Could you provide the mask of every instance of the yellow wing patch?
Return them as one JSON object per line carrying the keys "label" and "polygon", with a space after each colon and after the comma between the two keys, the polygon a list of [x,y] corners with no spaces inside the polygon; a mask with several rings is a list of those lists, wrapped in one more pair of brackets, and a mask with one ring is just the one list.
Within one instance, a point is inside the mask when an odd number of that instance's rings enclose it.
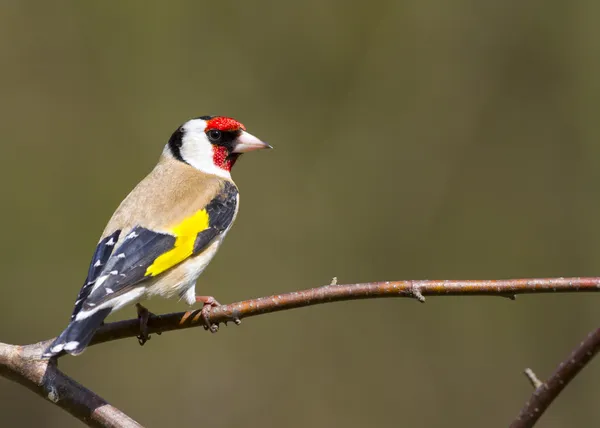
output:
{"label": "yellow wing patch", "polygon": [[147,268],[145,276],[156,276],[173,267],[191,256],[193,252],[196,238],[198,234],[209,227],[209,217],[206,208],[187,218],[169,231],[176,237],[174,248],[158,257],[151,266]]}

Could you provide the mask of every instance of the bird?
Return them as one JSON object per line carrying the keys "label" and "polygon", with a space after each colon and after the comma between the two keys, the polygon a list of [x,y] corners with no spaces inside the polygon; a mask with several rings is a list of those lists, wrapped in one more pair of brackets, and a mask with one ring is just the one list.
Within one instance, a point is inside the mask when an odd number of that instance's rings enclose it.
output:
{"label": "bird", "polygon": [[215,255],[235,220],[239,209],[239,191],[231,176],[231,170],[242,153],[273,147],[247,132],[245,125],[230,117],[222,116],[201,116],[189,120],[175,130],[165,146],[156,166],[125,198],[111,217],[95,249],[84,284],[78,294],[68,326],[62,332],[44,351],[43,358],[51,358],[64,353],[78,355],[84,351],[96,332],[109,314],[127,305],[136,304],[141,327],[140,344],[146,340],[144,325],[150,314],[139,302],[154,296],[167,298],[177,296],[189,304],[202,303],[202,317],[207,322],[209,309],[220,304],[211,296],[197,296],[195,288],[197,279]]}

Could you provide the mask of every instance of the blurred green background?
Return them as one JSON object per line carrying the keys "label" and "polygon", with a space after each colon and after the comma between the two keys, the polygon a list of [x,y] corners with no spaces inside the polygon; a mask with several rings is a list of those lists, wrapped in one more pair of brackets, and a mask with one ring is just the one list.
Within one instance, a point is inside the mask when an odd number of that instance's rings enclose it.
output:
{"label": "blurred green background", "polygon": [[[244,156],[233,172],[242,194],[242,208],[233,232],[199,282],[198,290],[227,302],[327,284],[336,275],[341,283],[402,279],[458,279],[596,275],[600,270],[599,222],[600,142],[600,2],[425,0],[350,2],[330,0],[298,2],[75,2],[3,2],[0,11],[0,77],[2,140],[0,171],[3,231],[0,341],[23,344],[53,337],[65,326],[99,235],[119,201],[153,166],[172,131],[188,118],[206,114],[232,115],[277,149]],[[94,347],[80,357],[61,359],[63,370],[147,426],[268,427],[477,427],[508,426],[532,391],[521,370],[530,365],[544,379],[598,321],[597,295],[520,296],[515,303],[503,298],[429,298],[425,306],[408,299],[376,300],[325,305],[254,318],[212,336],[199,329],[164,334],[141,348],[134,339]],[[542,427],[597,426],[600,366],[596,362],[575,381],[542,418]],[[0,378],[0,414],[8,426],[78,427],[80,422],[21,387]],[[183,303],[155,300],[147,304],[153,312],[185,310]],[[115,318],[133,317],[131,307]]]}

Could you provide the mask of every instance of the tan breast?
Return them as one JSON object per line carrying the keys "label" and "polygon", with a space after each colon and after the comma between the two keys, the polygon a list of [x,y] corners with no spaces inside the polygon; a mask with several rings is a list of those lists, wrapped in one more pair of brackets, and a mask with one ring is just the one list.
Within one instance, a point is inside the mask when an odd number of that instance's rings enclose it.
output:
{"label": "tan breast", "polygon": [[225,179],[216,176],[203,173],[184,163],[163,155],[154,170],[139,183],[120,205],[107,225],[101,239],[109,235],[116,230],[123,230],[121,237],[129,230],[137,225],[156,231],[167,231],[171,227],[205,207],[220,190],[224,183]]}

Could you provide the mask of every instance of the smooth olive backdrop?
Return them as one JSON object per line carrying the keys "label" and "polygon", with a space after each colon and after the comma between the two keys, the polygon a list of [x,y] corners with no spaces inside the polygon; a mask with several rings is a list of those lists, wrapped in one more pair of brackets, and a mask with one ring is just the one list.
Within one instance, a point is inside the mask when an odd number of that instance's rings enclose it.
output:
{"label": "smooth olive backdrop", "polygon": [[[206,114],[233,115],[276,150],[245,155],[232,172],[242,194],[240,215],[219,254],[201,278],[197,289],[226,302],[326,284],[336,275],[342,283],[402,279],[458,279],[598,275],[600,271],[600,206],[597,188],[600,181],[600,35],[598,2],[434,0],[348,2],[339,0],[211,2],[189,1],[161,2],[5,1],[0,7],[0,183],[1,219],[0,342],[28,343],[53,337],[65,326],[99,235],[119,201],[153,166],[172,131],[188,118]],[[260,427],[506,427],[532,391],[521,370],[530,365],[544,378],[598,322],[599,295],[520,296],[517,300],[469,297],[429,298],[425,305],[406,299],[338,303],[262,316],[211,335],[199,329],[165,334],[140,347],[134,338],[92,348],[79,357],[61,359],[60,368],[147,426]],[[599,425],[600,366],[595,361],[558,399],[539,425],[546,428]],[[80,422],[21,387],[0,378],[0,416],[3,426],[78,427]],[[183,302],[149,301],[153,312],[185,310]],[[131,307],[112,319],[135,316]]]}

